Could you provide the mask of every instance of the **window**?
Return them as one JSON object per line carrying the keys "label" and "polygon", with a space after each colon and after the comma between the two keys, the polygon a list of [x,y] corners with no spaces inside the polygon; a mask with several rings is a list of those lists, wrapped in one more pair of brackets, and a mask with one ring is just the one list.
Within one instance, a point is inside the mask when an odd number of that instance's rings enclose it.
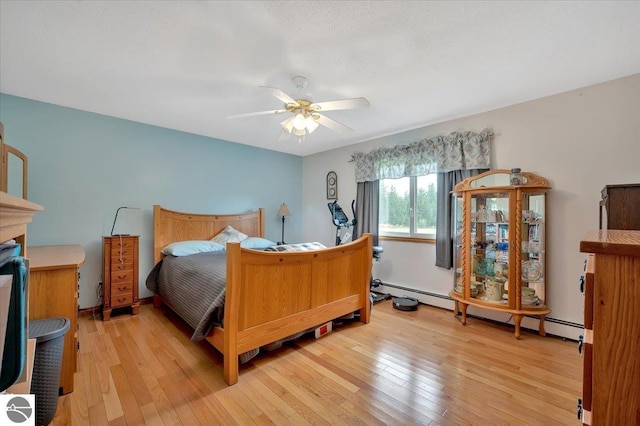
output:
{"label": "window", "polygon": [[417,177],[405,177],[397,179],[380,179],[379,196],[379,235],[404,238],[435,239],[437,212],[437,174],[431,174]]}

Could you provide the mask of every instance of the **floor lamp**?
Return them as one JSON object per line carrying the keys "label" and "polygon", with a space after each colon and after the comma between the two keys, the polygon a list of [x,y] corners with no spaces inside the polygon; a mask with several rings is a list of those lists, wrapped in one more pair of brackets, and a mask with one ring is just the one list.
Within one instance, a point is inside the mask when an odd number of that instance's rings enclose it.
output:
{"label": "floor lamp", "polygon": [[279,214],[277,215],[282,217],[282,240],[277,244],[285,244],[284,235],[284,230],[285,216],[290,216],[291,214],[286,203],[283,202],[279,209],[278,213]]}

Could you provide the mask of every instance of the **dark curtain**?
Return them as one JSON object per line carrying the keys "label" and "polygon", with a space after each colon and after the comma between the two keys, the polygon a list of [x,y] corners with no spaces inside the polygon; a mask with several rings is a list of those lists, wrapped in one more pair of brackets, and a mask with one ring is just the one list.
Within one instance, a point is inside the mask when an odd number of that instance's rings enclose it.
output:
{"label": "dark curtain", "polygon": [[437,217],[436,240],[436,266],[444,268],[451,269],[453,265],[453,223],[452,219],[453,211],[453,198],[451,192],[454,188],[456,184],[469,177],[475,176],[490,169],[474,169],[472,170],[458,170],[447,172],[437,174]]}
{"label": "dark curtain", "polygon": [[378,245],[379,206],[379,180],[373,181],[357,182],[356,207],[356,211],[357,223],[353,233],[353,241],[364,233],[371,233],[373,236],[373,246]]}

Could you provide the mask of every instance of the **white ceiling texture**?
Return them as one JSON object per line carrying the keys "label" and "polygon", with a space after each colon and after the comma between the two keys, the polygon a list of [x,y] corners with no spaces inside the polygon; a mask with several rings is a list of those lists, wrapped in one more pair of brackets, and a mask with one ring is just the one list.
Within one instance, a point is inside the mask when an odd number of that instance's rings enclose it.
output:
{"label": "white ceiling texture", "polygon": [[[0,6],[0,91],[4,93],[187,132],[303,156],[630,75],[640,72],[640,2],[604,1],[512,1],[341,1],[196,1],[1,1]],[[226,115],[284,108],[282,102],[258,86],[273,86],[296,98],[297,90],[291,79],[299,74],[308,78],[307,95],[315,102],[364,96],[370,101],[370,108],[325,112],[326,116],[356,130],[345,136],[322,126],[299,144],[295,136],[282,142],[280,122],[289,114],[226,119]]]}

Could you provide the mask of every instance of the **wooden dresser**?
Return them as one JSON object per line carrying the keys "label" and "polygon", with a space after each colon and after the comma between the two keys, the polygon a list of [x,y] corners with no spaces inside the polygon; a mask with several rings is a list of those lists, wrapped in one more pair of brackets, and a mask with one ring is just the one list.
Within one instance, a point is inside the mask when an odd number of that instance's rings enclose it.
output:
{"label": "wooden dresser", "polygon": [[138,285],[138,263],[139,237],[130,235],[103,236],[103,303],[102,314],[105,321],[110,319],[112,309],[131,307],[132,314],[137,314],[139,310]]}
{"label": "wooden dresser", "polygon": [[580,344],[584,362],[583,383],[583,394],[578,409],[583,424],[594,425],[640,425],[640,231],[616,230],[589,231],[580,243],[580,251],[589,254],[586,262],[583,289],[585,297],[584,316],[585,331]]}
{"label": "wooden dresser", "polygon": [[56,317],[64,317],[70,319],[70,327],[65,336],[60,382],[60,389],[62,394],[72,392],[74,387],[73,377],[77,367],[78,335],[78,291],[79,267],[84,263],[85,255],[83,247],[79,245],[54,245],[50,246],[28,246],[28,255],[30,262],[29,307],[29,319],[33,320]]}

